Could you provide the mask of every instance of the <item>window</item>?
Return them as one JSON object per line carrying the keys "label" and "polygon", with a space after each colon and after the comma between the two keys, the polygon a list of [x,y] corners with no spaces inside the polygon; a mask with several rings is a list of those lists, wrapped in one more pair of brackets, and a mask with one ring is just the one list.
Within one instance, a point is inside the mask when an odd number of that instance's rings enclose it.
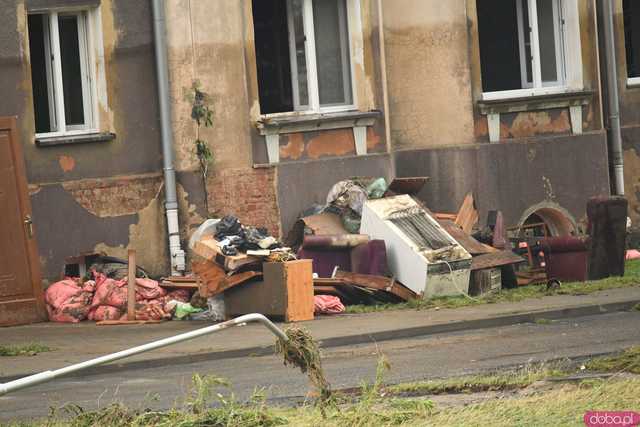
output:
{"label": "window", "polygon": [[627,66],[628,84],[640,84],[640,4],[638,1],[624,0],[623,2],[625,41]]}
{"label": "window", "polygon": [[354,109],[351,61],[349,18],[349,0],[253,0],[253,12],[261,114],[292,112],[327,112]]}
{"label": "window", "polygon": [[565,91],[571,87],[577,90],[581,85],[580,49],[577,2],[572,0],[477,0],[478,24],[483,95],[485,99],[535,95]]}
{"label": "window", "polygon": [[89,21],[87,12],[76,12],[70,13],[53,12],[45,14],[31,14],[28,18],[29,37],[36,134],[40,136],[54,136],[92,132],[96,126],[95,113],[95,96],[93,92],[93,83],[88,25]]}

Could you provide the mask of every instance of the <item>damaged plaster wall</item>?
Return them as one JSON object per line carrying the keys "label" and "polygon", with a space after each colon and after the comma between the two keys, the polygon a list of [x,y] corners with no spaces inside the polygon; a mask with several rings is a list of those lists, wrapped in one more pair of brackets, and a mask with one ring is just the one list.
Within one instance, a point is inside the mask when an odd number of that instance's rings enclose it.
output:
{"label": "damaged plaster wall", "polygon": [[[176,168],[181,191],[180,219],[186,239],[206,217],[236,214],[247,223],[268,227],[275,233],[279,232],[278,211],[275,194],[275,179],[252,167],[251,129],[245,51],[246,16],[250,1],[233,1],[217,0],[205,2],[188,0],[171,0],[166,2],[171,93],[173,112],[172,122],[176,154]],[[213,127],[200,129],[198,134],[196,124],[191,118],[192,105],[189,96],[195,81],[199,82],[200,89],[212,98]],[[194,143],[197,138],[207,141],[214,156],[207,183],[208,198],[210,213],[204,210],[205,195]]]}
{"label": "damaged plaster wall", "polygon": [[390,106],[390,120],[392,128],[392,144],[395,149],[409,149],[456,144],[472,143],[474,130],[468,46],[466,9],[464,0],[395,0],[383,2]]}
{"label": "damaged plaster wall", "polygon": [[73,5],[100,5],[102,44],[104,52],[106,87],[98,87],[100,130],[115,133],[114,141],[47,147],[36,147],[27,18],[29,7],[45,8],[66,6],[70,4],[59,0],[0,0],[0,76],[0,92],[4,97],[0,107],[0,116],[17,116],[31,193],[36,232],[44,278],[51,280],[60,276],[64,259],[82,252],[104,250],[108,255],[122,256],[128,247],[138,249],[140,262],[143,267],[160,275],[168,272],[168,259],[162,202],[161,176],[162,164],[158,117],[150,3],[124,0],[74,1]]}

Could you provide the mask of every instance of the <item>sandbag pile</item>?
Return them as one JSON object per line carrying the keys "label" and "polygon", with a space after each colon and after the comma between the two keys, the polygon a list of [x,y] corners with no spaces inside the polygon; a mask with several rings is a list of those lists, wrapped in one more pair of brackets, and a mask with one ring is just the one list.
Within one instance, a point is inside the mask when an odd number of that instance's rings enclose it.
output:
{"label": "sandbag pile", "polygon": [[[50,320],[55,322],[76,323],[86,319],[95,321],[110,320],[124,320],[126,316],[128,298],[127,291],[127,281],[110,278],[100,272],[92,271],[93,279],[82,283],[79,278],[67,278],[48,287],[45,293],[45,299]],[[171,319],[172,315],[171,306],[167,307],[170,301],[186,302],[190,301],[190,292],[186,290],[177,290],[169,293],[162,288],[157,281],[144,278],[136,278],[136,320],[156,320]]]}

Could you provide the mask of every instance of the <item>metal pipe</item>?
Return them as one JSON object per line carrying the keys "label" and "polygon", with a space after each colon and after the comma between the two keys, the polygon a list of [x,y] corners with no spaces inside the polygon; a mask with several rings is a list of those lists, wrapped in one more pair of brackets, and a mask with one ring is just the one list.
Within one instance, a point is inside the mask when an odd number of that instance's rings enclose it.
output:
{"label": "metal pipe", "polygon": [[384,13],[382,0],[377,0],[378,18],[378,23],[380,58],[380,68],[383,96],[383,102],[385,126],[385,135],[387,151],[391,157],[391,168],[390,173],[391,177],[396,177],[396,170],[394,157],[392,153],[393,150],[391,138],[390,106],[388,86],[387,64],[386,57],[386,46],[384,23]]}
{"label": "metal pipe", "polygon": [[607,102],[609,117],[609,141],[611,150],[615,195],[624,196],[624,166],[620,119],[618,81],[613,13],[613,5],[611,0],[603,0],[603,12],[604,34],[606,68]]}
{"label": "metal pipe", "polygon": [[275,335],[279,339],[286,342],[288,338],[285,333],[264,316],[261,314],[250,314],[215,325],[160,340],[111,354],[56,370],[43,372],[6,383],[0,385],[0,396],[22,389],[50,381],[59,377],[90,368],[119,360],[136,355],[210,334],[232,327],[254,322],[259,322]]}
{"label": "metal pipe", "polygon": [[169,72],[167,54],[165,7],[165,0],[152,0],[154,27],[154,39],[157,81],[157,88],[160,110],[160,124],[162,145],[165,194],[165,203],[169,240],[172,274],[182,274],[186,269],[185,253],[181,247],[179,229],[176,177],[174,166],[173,139],[171,124],[171,110],[169,84]]}

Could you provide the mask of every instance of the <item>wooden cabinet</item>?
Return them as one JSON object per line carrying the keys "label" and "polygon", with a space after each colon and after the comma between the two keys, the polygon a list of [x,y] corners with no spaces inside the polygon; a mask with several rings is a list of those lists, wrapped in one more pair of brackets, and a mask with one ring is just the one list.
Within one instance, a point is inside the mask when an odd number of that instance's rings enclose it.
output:
{"label": "wooden cabinet", "polygon": [[227,318],[250,313],[259,313],[272,317],[280,318],[290,322],[313,320],[314,312],[313,269],[311,260],[300,260],[282,263],[263,263],[264,280],[250,283],[225,291],[225,303]]}

